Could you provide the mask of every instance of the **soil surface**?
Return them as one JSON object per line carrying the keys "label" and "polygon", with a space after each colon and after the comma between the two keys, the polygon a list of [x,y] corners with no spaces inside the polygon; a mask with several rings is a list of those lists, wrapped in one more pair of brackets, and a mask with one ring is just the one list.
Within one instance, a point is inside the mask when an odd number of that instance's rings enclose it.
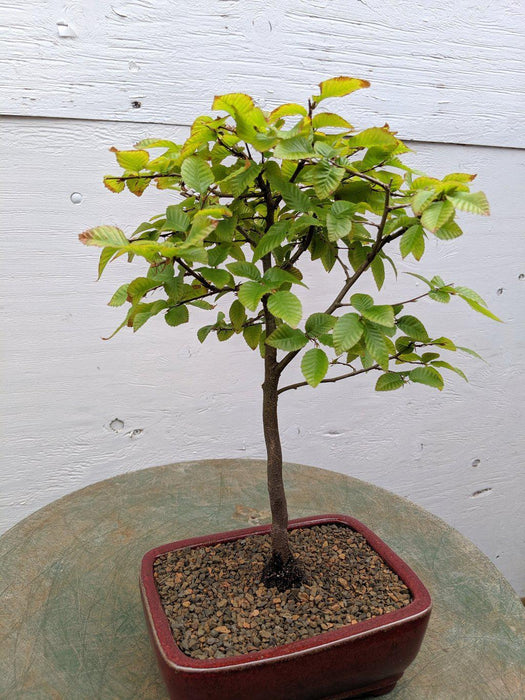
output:
{"label": "soil surface", "polygon": [[411,599],[408,588],[368,544],[363,536],[346,526],[330,524],[292,530],[290,534],[291,548],[306,568],[310,581],[299,588],[281,592],[260,583],[262,569],[271,552],[269,535],[260,535],[210,546],[171,551],[157,558],[153,567],[156,584],[177,645],[188,656],[199,659],[220,658],[242,654],[292,642],[393,611],[407,605]]}

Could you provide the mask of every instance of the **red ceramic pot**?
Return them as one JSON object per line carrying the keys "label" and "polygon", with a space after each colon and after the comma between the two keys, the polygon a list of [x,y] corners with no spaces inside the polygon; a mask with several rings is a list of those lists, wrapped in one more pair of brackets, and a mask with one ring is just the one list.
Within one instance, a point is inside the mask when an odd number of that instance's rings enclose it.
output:
{"label": "red ceramic pot", "polygon": [[415,573],[378,537],[358,520],[342,515],[322,515],[290,521],[290,529],[323,524],[338,523],[348,526],[363,535],[371,546],[406,584],[412,594],[412,602],[402,609],[291,643],[232,657],[204,660],[193,659],[184,654],[175,643],[154,582],[153,563],[159,555],[179,548],[204,546],[270,532],[270,524],[184,540],[164,545],[150,551],[143,557],[141,573],[141,594],[150,635],[166,685],[173,700],[344,700],[364,695],[382,695],[390,691],[416,656],[424,636],[431,610],[430,595]]}

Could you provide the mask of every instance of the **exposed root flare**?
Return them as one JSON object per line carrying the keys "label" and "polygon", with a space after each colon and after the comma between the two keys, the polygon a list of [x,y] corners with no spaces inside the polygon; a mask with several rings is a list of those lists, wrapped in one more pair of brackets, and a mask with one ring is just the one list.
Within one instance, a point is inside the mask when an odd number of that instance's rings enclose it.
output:
{"label": "exposed root flare", "polygon": [[299,587],[304,583],[309,583],[309,578],[304,568],[298,560],[291,554],[285,562],[279,553],[273,552],[263,568],[261,582],[268,588],[273,587],[277,588],[280,592],[290,589]]}

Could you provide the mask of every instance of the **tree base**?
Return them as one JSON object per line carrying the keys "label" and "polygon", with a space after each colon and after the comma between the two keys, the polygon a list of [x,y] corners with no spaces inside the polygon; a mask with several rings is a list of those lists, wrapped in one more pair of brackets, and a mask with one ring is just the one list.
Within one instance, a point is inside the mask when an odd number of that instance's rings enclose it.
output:
{"label": "tree base", "polygon": [[267,588],[276,587],[280,592],[294,588],[298,588],[304,583],[308,583],[309,579],[304,568],[292,554],[285,562],[278,552],[273,552],[263,568],[261,581]]}

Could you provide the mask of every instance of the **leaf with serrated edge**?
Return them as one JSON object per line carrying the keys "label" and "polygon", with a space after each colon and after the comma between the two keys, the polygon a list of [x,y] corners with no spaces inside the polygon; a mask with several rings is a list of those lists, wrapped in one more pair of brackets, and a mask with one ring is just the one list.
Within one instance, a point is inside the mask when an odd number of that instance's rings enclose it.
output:
{"label": "leaf with serrated edge", "polygon": [[286,291],[278,291],[268,297],[267,303],[269,311],[275,316],[280,318],[293,328],[297,326],[302,317],[302,306],[300,301],[292,292]]}
{"label": "leaf with serrated edge", "polygon": [[353,313],[348,313],[338,318],[334,326],[333,333],[334,345],[337,353],[339,354],[353,347],[360,339],[363,334],[363,327],[357,314]]}
{"label": "leaf with serrated edge", "polygon": [[291,328],[284,323],[283,322],[266,340],[267,344],[285,351],[291,351],[300,350],[308,341],[308,340],[304,333],[298,329]]}
{"label": "leaf with serrated edge", "polygon": [[375,391],[388,391],[395,390],[404,386],[404,381],[401,375],[397,373],[392,372],[388,372],[380,376],[377,381],[375,387]]}
{"label": "leaf with serrated edge", "polygon": [[301,370],[308,384],[314,388],[319,385],[326,375],[329,365],[329,361],[325,352],[322,349],[314,348],[307,351],[304,355],[301,362]]}
{"label": "leaf with serrated edge", "polygon": [[339,97],[347,95],[357,90],[369,87],[370,83],[366,80],[359,79],[345,76],[339,76],[323,81],[319,84],[320,92],[320,96],[314,96],[313,100],[318,103],[325,99],[332,97]]}
{"label": "leaf with serrated edge", "polygon": [[443,378],[437,370],[431,367],[418,367],[409,371],[409,377],[412,382],[424,384],[441,390],[444,385]]}
{"label": "leaf with serrated edge", "polygon": [[328,314],[319,312],[311,315],[308,318],[305,325],[305,329],[306,333],[314,337],[318,337],[327,333],[332,330],[337,320],[336,318]]}
{"label": "leaf with serrated edge", "polygon": [[264,286],[255,281],[248,281],[241,285],[238,291],[238,297],[241,303],[252,312],[256,310],[259,303],[266,290]]}

